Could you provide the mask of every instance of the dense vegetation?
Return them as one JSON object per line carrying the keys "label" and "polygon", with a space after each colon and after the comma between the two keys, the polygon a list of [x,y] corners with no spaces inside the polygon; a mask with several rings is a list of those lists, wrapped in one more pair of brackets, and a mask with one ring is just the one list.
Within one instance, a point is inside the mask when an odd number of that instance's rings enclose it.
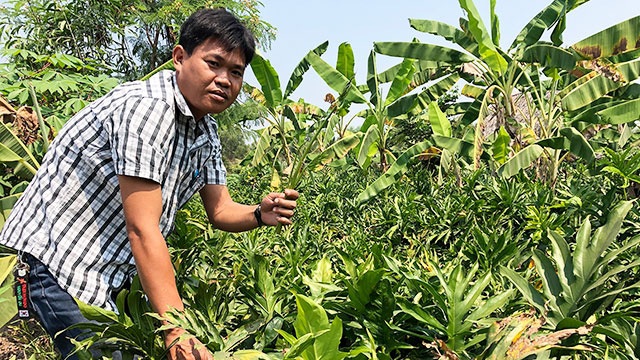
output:
{"label": "dense vegetation", "polygon": [[[195,198],[180,213],[169,241],[185,312],[172,314],[171,323],[186,328],[221,359],[636,359],[640,357],[638,246],[640,242],[640,209],[635,201],[640,189],[640,100],[639,17],[630,19],[567,47],[562,42],[566,13],[588,1],[554,0],[530,21],[508,49],[502,49],[492,0],[490,26],[486,28],[471,0],[459,0],[467,15],[457,27],[430,20],[410,20],[413,29],[445,38],[465,51],[418,42],[376,43],[370,54],[366,84],[355,84],[354,56],[348,43],[340,44],[335,68],[322,58],[329,44],[320,44],[303,58],[283,89],[279,75],[266,59],[258,55],[250,66],[260,84],[247,84],[245,102],[224,115],[228,125],[221,135],[246,136],[236,125],[257,117],[264,125],[246,154],[229,156],[244,159],[230,167],[229,188],[237,202],[255,203],[270,190],[296,186],[302,194],[292,228],[264,228],[241,234],[222,233],[207,223],[203,208]],[[27,105],[7,114],[0,128],[3,197],[0,202],[5,217],[36,168],[49,140],[69,115],[118,83],[116,70],[104,71],[62,49],[45,56],[31,54],[9,41],[5,53],[13,59],[35,57],[42,65],[39,70],[24,70],[17,61],[1,70],[0,91],[12,104]],[[77,344],[80,349],[92,346],[160,360],[165,354],[157,319],[146,302],[137,281],[118,296],[118,314],[83,305],[86,316],[101,323],[81,326],[93,329],[96,335]],[[328,95],[329,110],[288,98],[310,70],[316,71],[336,93]],[[377,69],[376,56],[398,56],[399,64],[389,69]],[[353,117],[362,120],[360,128],[349,127]],[[353,104],[361,104],[366,108],[353,116]],[[551,42],[540,40],[549,32]],[[457,101],[460,94],[472,101]]]}

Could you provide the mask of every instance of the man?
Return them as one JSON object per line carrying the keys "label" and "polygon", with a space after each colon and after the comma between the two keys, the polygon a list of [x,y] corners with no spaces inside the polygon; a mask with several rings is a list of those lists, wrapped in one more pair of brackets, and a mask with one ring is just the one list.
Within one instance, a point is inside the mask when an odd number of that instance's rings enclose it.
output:
{"label": "man", "polygon": [[[109,309],[114,309],[114,295],[136,271],[153,309],[161,315],[170,309],[183,309],[165,239],[172,228],[176,212],[195,192],[199,191],[209,219],[218,229],[235,232],[253,229],[261,225],[290,225],[298,194],[295,190],[268,194],[257,207],[233,202],[225,185],[226,171],[222,163],[216,122],[207,114],[222,112],[234,102],[241,88],[245,69],[253,57],[255,46],[254,37],[234,16],[222,9],[205,9],[195,13],[182,25],[179,43],[173,50],[174,72],[162,71],[147,81],[123,84],[88,106],[70,120],[51,145],[37,174],[13,210],[0,235],[0,243],[15,249],[30,268],[29,283],[32,306],[46,330],[53,336],[73,324],[85,321],[72,298]],[[200,344],[192,339],[179,341],[170,351],[169,359],[212,358]],[[67,331],[55,337],[55,344],[65,357],[74,349],[69,339],[78,334]],[[165,343],[170,344],[185,331],[178,329],[165,333]]]}

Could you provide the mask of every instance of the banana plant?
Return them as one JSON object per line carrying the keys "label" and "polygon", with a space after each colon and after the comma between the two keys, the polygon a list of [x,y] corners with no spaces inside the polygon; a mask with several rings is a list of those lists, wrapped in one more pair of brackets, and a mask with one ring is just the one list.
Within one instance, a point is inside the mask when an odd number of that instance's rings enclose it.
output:
{"label": "banana plant", "polygon": [[[357,162],[362,168],[366,168],[370,165],[373,158],[377,156],[382,170],[386,171],[396,158],[389,148],[388,143],[390,132],[396,118],[421,111],[432,101],[454,85],[458,78],[451,74],[440,79],[430,86],[420,91],[411,92],[435,77],[431,63],[427,64],[410,59],[405,59],[402,63],[382,72],[378,72],[376,54],[372,51],[369,56],[368,62],[366,84],[361,86],[354,87],[345,97],[355,103],[364,104],[366,108],[356,115],[365,119],[359,131],[364,135],[358,149]],[[309,58],[311,65],[318,74],[332,89],[339,91],[354,78],[353,62],[344,60],[354,58],[350,47],[343,44],[339,53],[339,57],[335,68],[328,64],[318,54]],[[383,97],[383,86],[390,81],[389,89]],[[369,98],[364,97],[368,92]]]}
{"label": "banana plant", "polygon": [[620,240],[614,245],[622,227],[622,223],[633,205],[633,201],[623,201],[612,210],[606,223],[595,231],[591,232],[591,223],[587,218],[576,233],[575,248],[572,252],[568,241],[555,231],[548,231],[548,237],[552,246],[551,254],[547,254],[535,248],[532,255],[536,270],[542,283],[542,292],[516,271],[502,266],[500,272],[511,281],[528,302],[547,318],[549,324],[558,328],[563,323],[574,323],[576,319],[580,324],[584,324],[593,316],[600,316],[601,312],[623,293],[640,287],[640,283],[625,281],[625,273],[640,265],[640,258],[625,262],[616,261],[623,254],[632,254],[634,249],[640,244],[640,237],[636,236],[630,239]]}
{"label": "banana plant", "polygon": [[[479,167],[481,157],[485,151],[501,151],[498,173],[505,177],[512,176],[544,156],[551,162],[550,174],[544,174],[549,182],[555,182],[558,164],[571,153],[590,162],[594,160],[594,152],[576,122],[591,114],[601,121],[617,122],[630,121],[637,117],[637,97],[617,99],[616,109],[607,109],[602,98],[638,78],[636,67],[637,54],[634,31],[638,24],[637,18],[626,21],[566,48],[562,48],[562,34],[566,25],[566,14],[588,1],[555,0],[534,17],[517,36],[508,50],[502,50],[499,46],[500,36],[494,1],[490,3],[491,26],[486,28],[472,0],[458,0],[468,17],[461,19],[459,28],[436,21],[411,19],[410,24],[416,30],[440,36],[463,48],[464,52],[445,47],[419,43],[374,43],[375,50],[381,54],[448,64],[450,71],[460,72],[468,83],[461,92],[475,100],[466,108],[460,122],[471,135],[455,139],[433,137],[437,146],[456,150],[462,141],[472,142],[473,147],[465,146],[465,155],[472,160],[475,168]],[[503,157],[505,146],[492,146],[496,143],[505,144],[505,132],[509,137],[508,158]],[[552,30],[552,43],[540,41],[545,30]],[[593,109],[587,107],[592,104],[601,106]],[[618,76],[606,76],[608,71]],[[597,49],[589,54],[588,49]],[[528,106],[523,110],[522,102]]]}
{"label": "banana plant", "polygon": [[[314,106],[302,102],[294,102],[288,98],[301,82],[304,74],[310,67],[312,60],[324,53],[328,45],[327,41],[309,52],[294,69],[283,94],[278,75],[268,60],[257,54],[252,61],[251,67],[262,90],[248,86],[251,90],[252,96],[263,104],[266,112],[265,120],[270,124],[261,131],[252,162],[253,166],[261,163],[269,151],[276,151],[272,154],[273,162],[272,188],[280,187],[282,175],[290,177],[286,187],[295,187],[302,177],[306,169],[324,165],[345,156],[347,152],[357,144],[357,138],[353,135],[335,139],[333,126],[338,121],[334,114],[344,101],[342,97],[336,100],[329,111],[325,112]],[[340,89],[340,94],[350,88],[350,82],[345,82]],[[274,136],[279,140],[279,147],[274,147]],[[282,165],[278,162],[279,158],[285,159]]]}

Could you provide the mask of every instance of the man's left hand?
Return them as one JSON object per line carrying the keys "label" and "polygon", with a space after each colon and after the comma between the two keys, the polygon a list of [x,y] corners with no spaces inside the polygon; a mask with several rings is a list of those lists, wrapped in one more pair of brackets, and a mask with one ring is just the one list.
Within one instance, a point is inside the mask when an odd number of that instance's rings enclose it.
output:
{"label": "man's left hand", "polygon": [[286,189],[281,193],[271,193],[264,198],[261,203],[262,222],[266,225],[276,226],[277,225],[288,225],[292,224],[292,217],[297,204],[296,201],[300,195],[296,190],[290,189]]}

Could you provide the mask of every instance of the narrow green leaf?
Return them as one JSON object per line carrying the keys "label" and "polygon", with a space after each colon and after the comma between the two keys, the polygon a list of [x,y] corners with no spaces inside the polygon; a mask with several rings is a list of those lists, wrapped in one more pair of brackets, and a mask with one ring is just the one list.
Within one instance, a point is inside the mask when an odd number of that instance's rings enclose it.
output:
{"label": "narrow green leaf", "polygon": [[398,305],[402,311],[411,316],[415,319],[421,322],[429,325],[440,331],[442,333],[446,333],[446,329],[444,325],[439,322],[435,317],[425,311],[424,311],[422,307],[416,304],[409,302],[405,300],[398,301]]}
{"label": "narrow green leaf", "polygon": [[552,262],[539,249],[533,249],[533,256],[536,266],[535,268],[543,282],[543,291],[550,303],[548,305],[555,311],[565,316],[568,315],[561,311],[561,306],[565,301],[562,297],[563,289],[560,283],[560,281]]}
{"label": "narrow green leaf", "polygon": [[582,223],[576,235],[576,244],[573,258],[575,275],[578,282],[583,283],[588,280],[589,274],[597,259],[589,257],[588,249],[590,245],[591,233],[591,224],[588,218]]}
{"label": "narrow green leaf", "polygon": [[501,274],[507,277],[516,287],[529,303],[533,306],[542,314],[546,314],[545,300],[542,294],[537,291],[529,282],[518,274],[513,270],[503,266],[500,266],[500,270]]}
{"label": "narrow green leaf", "polygon": [[594,233],[593,238],[592,245],[590,249],[591,255],[595,258],[600,258],[609,247],[619,234],[623,221],[633,205],[634,201],[622,201],[610,212],[606,224],[597,229]]}
{"label": "narrow green leaf", "polygon": [[492,296],[485,302],[476,309],[467,317],[466,321],[472,321],[481,320],[485,319],[498,309],[503,307],[509,300],[514,292],[513,288],[496,295]]}

